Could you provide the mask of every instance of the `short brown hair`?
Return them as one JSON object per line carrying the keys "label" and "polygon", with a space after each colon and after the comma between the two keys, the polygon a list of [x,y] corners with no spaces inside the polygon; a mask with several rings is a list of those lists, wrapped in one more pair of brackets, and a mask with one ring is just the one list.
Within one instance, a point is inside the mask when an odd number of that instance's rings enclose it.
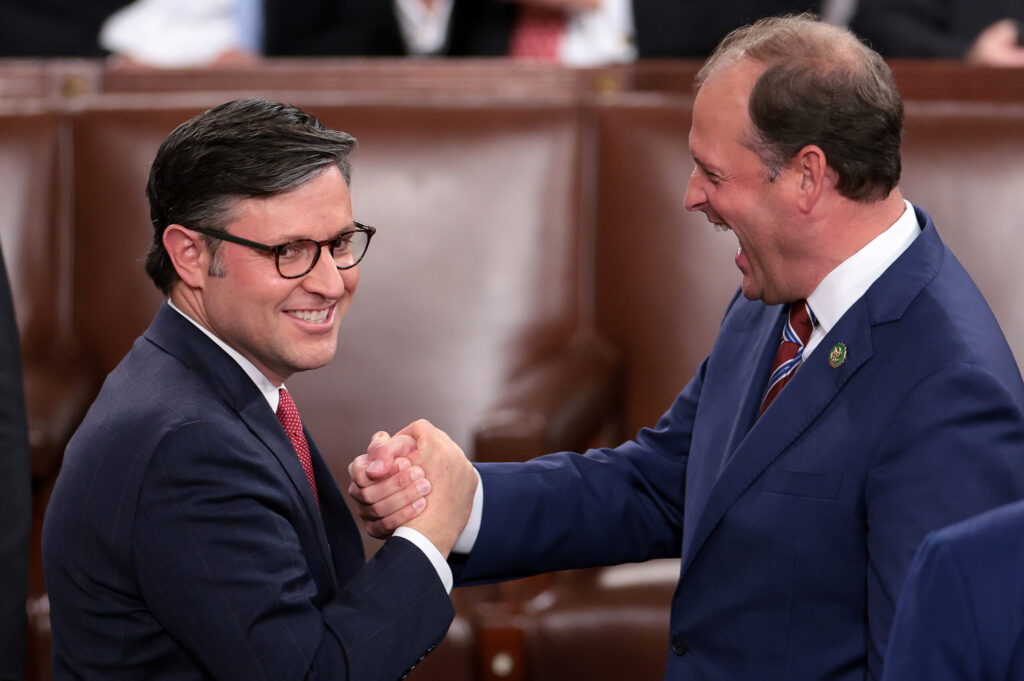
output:
{"label": "short brown hair", "polygon": [[[196,116],[175,129],[160,146],[151,168],[147,189],[154,234],[146,265],[147,272],[160,290],[168,295],[178,276],[163,245],[163,231],[171,224],[220,230],[229,222],[238,199],[273,196],[298,187],[332,165],[338,167],[346,181],[351,179],[350,155],[356,146],[356,139],[345,132],[329,129],[315,117],[293,106],[257,99],[246,99],[228,102]],[[217,241],[210,248],[215,251]]]}
{"label": "short brown hair", "polygon": [[843,196],[860,201],[873,201],[886,197],[898,183],[901,171],[900,147],[902,142],[903,104],[891,72],[883,58],[845,28],[825,24],[809,14],[768,18],[735,30],[725,37],[697,75],[697,88],[718,70],[746,57],[767,65],[750,92],[748,111],[755,130],[747,144],[759,155],[771,179],[806,145],[816,145],[824,151],[829,165],[838,175],[837,189]]}

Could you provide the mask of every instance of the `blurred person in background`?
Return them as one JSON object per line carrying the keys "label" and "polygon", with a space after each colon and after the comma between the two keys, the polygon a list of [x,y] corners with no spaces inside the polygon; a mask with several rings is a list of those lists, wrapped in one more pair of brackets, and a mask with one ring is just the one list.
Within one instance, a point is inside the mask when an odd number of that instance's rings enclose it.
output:
{"label": "blurred person in background", "polygon": [[[584,66],[654,57],[706,57],[729,31],[762,17],[792,12],[818,11],[821,5],[819,1],[781,0],[737,0],[721,3],[711,3],[695,0],[491,0],[480,5],[477,30],[488,39],[487,54],[548,58],[567,65]],[[531,54],[524,36],[537,14],[546,14],[550,22],[563,25],[553,53]],[[481,8],[488,4],[494,6],[488,11]]]}
{"label": "blurred person in background", "polygon": [[0,0],[0,57],[99,57],[105,53],[97,38],[100,27],[105,19],[118,9],[128,4],[127,0]]}
{"label": "blurred person in background", "polygon": [[886,58],[929,58],[962,59],[972,64],[1011,67],[1024,67],[1024,49],[1021,45],[1020,23],[1024,18],[1024,3],[1012,0],[858,0],[858,8],[850,27]]}
{"label": "blurred person in background", "polygon": [[631,61],[639,57],[705,57],[729,30],[759,17],[793,11],[818,10],[821,3],[795,0],[744,0],[723,6],[689,0],[313,0],[296,5],[279,0],[136,0],[105,22],[100,40],[105,48],[132,61],[157,66],[192,66],[268,56],[300,55],[427,56],[507,56],[553,62],[571,66],[587,66]]}

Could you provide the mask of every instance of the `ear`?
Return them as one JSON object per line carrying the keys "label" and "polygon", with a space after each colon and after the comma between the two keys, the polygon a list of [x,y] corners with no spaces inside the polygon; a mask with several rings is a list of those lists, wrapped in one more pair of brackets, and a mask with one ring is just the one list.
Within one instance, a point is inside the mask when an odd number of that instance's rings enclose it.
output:
{"label": "ear", "polygon": [[828,166],[824,151],[816,145],[807,145],[797,152],[791,163],[791,167],[799,176],[798,201],[798,206],[801,212],[806,214],[811,212],[817,203],[828,180],[833,178],[834,173]]}
{"label": "ear", "polygon": [[165,229],[162,238],[163,244],[181,281],[191,288],[201,289],[204,285],[209,265],[209,252],[203,239],[199,234],[177,224],[172,224]]}

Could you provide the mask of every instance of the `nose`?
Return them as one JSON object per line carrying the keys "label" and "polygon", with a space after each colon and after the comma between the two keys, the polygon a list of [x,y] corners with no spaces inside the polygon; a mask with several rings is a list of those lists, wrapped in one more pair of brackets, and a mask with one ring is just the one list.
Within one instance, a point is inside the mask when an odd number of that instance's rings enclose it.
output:
{"label": "nose", "polygon": [[302,277],[303,287],[309,292],[318,294],[326,298],[340,298],[346,289],[344,280],[326,243],[321,248],[320,255],[312,270]]}
{"label": "nose", "polygon": [[706,195],[702,185],[705,179],[696,166],[695,166],[689,178],[684,200],[684,204],[687,210],[692,211],[698,211],[702,209],[706,202]]}

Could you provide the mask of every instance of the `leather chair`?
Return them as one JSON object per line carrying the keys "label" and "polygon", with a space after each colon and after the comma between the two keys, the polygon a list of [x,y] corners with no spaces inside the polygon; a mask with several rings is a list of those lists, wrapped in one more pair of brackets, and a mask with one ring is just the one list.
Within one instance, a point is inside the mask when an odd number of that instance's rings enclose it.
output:
{"label": "leather chair", "polygon": [[[692,99],[685,96],[649,94],[604,97],[596,105],[596,134],[599,147],[595,291],[598,331],[619,350],[625,375],[620,396],[624,403],[619,426],[610,436],[616,443],[656,421],[695,372],[714,341],[722,315],[739,282],[733,263],[735,237],[716,233],[703,214],[686,212],[682,199],[693,164],[687,145]],[[660,678],[669,642],[669,607],[678,577],[679,560],[667,560],[545,575],[540,589],[479,608],[477,635],[483,681],[535,681],[564,678],[567,669],[575,679]]]}
{"label": "leather chair", "polygon": [[0,108],[0,177],[5,178],[0,191],[0,229],[19,331],[32,462],[33,508],[29,570],[28,634],[29,650],[29,678],[49,679],[49,615],[39,551],[43,515],[65,445],[85,411],[97,387],[99,377],[82,359],[72,334],[70,321],[72,241],[68,219],[69,192],[63,167],[65,137],[61,118],[38,101]]}
{"label": "leather chair", "polygon": [[[600,72],[588,69],[566,69],[547,63],[479,58],[452,59],[320,58],[282,58],[278,57],[248,64],[214,65],[202,68],[157,69],[126,66],[104,68],[98,78],[85,80],[98,92],[110,94],[153,93],[214,92],[231,99],[231,93],[258,92],[282,93],[292,91],[356,94],[387,94],[419,98],[446,95],[479,97],[483,95],[509,97],[547,95],[555,96],[590,91],[604,81]],[[86,71],[75,69],[84,76]]]}
{"label": "leather chair", "polygon": [[906,199],[921,206],[933,217],[939,234],[969,272],[993,310],[1020,366],[1024,370],[1024,309],[1017,293],[1024,288],[1024,272],[1018,258],[1024,250],[1024,235],[1019,226],[1024,208],[1024,113],[1018,104],[989,104],[948,101],[944,102],[907,102],[901,188]]}
{"label": "leather chair", "polygon": [[600,150],[597,258],[596,300],[599,332],[621,351],[626,377],[623,437],[632,437],[640,427],[653,425],[695,373],[701,361],[710,351],[726,308],[740,281],[733,259],[737,245],[734,235],[716,232],[703,214],[688,212],[683,205],[686,186],[694,165],[687,144],[693,98],[685,95],[635,94],[604,98],[599,108],[598,142]]}

